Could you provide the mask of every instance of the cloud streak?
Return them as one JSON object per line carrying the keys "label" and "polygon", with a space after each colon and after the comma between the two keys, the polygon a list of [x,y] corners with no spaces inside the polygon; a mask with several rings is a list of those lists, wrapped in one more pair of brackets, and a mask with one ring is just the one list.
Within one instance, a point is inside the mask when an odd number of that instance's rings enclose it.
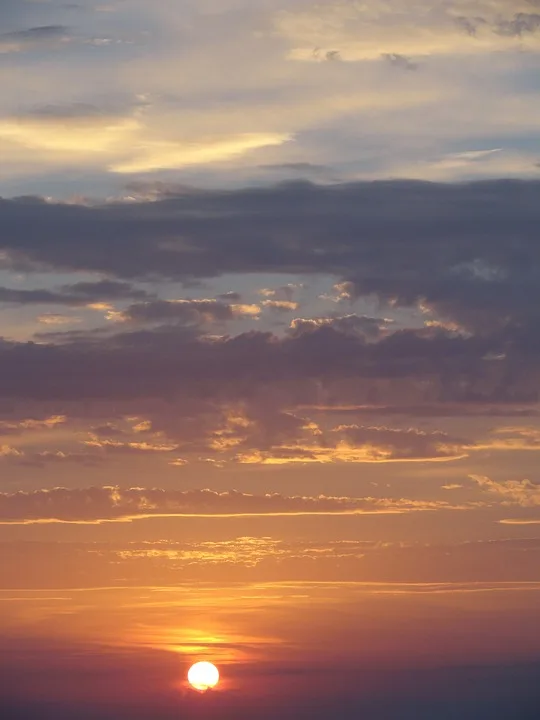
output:
{"label": "cloud streak", "polygon": [[219,492],[208,490],[180,491],[157,489],[106,487],[95,487],[84,489],[72,489],[60,488],[30,492],[0,493],[0,523],[29,524],[48,522],[83,523],[117,522],[156,517],[231,517],[329,515],[396,514],[423,511],[465,509],[443,501],[431,501],[320,496],[316,497],[286,496],[275,493],[262,495],[256,495],[234,491]]}

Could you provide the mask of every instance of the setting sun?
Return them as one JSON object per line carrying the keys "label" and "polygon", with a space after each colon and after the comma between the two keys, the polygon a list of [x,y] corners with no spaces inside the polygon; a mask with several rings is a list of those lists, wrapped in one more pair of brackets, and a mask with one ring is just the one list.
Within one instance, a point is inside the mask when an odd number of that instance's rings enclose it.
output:
{"label": "setting sun", "polygon": [[205,691],[214,687],[219,683],[219,672],[216,666],[208,662],[199,662],[190,667],[188,674],[188,683],[195,689],[201,691]]}

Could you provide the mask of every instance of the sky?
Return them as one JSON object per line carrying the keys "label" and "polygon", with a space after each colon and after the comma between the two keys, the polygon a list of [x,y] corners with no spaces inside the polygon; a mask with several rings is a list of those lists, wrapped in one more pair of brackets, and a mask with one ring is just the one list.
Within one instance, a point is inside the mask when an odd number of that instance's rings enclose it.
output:
{"label": "sky", "polygon": [[[540,473],[540,2],[536,0],[100,0],[0,0],[0,711],[4,720],[253,720],[358,720],[534,720],[540,701]],[[213,691],[198,693],[186,684],[187,669],[199,659],[217,664],[222,679]]]}

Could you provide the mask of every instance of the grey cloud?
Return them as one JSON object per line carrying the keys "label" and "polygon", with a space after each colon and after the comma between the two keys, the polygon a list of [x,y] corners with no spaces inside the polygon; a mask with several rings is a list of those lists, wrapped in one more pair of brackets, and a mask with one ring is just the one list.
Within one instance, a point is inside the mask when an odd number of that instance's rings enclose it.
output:
{"label": "grey cloud", "polygon": [[342,332],[326,325],[307,333],[279,338],[270,333],[252,332],[230,337],[200,339],[174,327],[126,332],[113,336],[69,334],[63,345],[5,342],[0,344],[0,394],[3,398],[67,401],[187,396],[212,399],[217,402],[238,401],[257,396],[263,386],[278,388],[281,383],[290,384],[288,402],[326,402],[332,395],[337,402],[383,404],[402,396],[420,402],[530,402],[537,401],[539,382],[535,350],[531,356],[515,349],[504,360],[494,364],[483,359],[486,353],[497,348],[501,338],[457,337],[439,328],[430,328],[420,331],[398,331],[369,344],[362,336]]}
{"label": "grey cloud", "polygon": [[0,303],[28,305],[33,304],[52,304],[78,307],[101,301],[133,299],[149,299],[152,295],[125,282],[110,280],[104,280],[93,282],[80,282],[63,286],[57,290],[41,289],[35,289],[29,290],[13,288],[0,287]]}
{"label": "grey cloud", "polygon": [[141,289],[135,287],[128,283],[111,280],[103,280],[92,282],[81,282],[65,285],[60,290],[68,296],[78,297],[85,301],[99,300],[146,299],[152,296],[152,295]]}
{"label": "grey cloud", "polygon": [[0,522],[17,522],[47,520],[54,520],[70,522],[89,522],[164,515],[193,516],[247,515],[330,514],[403,512],[453,508],[450,504],[443,502],[436,503],[399,499],[352,498],[319,496],[315,497],[287,496],[275,493],[262,495],[255,495],[234,491],[219,492],[208,490],[195,490],[183,491],[148,488],[93,487],[82,489],[57,488],[32,492],[0,493]]}
{"label": "grey cloud", "polygon": [[265,449],[249,435],[239,447],[240,451],[234,458],[237,462],[251,464],[272,463],[278,461],[340,463],[429,461],[452,460],[462,458],[467,454],[465,440],[438,431],[426,432],[415,428],[401,429],[379,426],[342,425],[325,432],[319,426],[303,422],[303,428],[293,428],[292,432],[284,432],[281,444],[273,444]]}
{"label": "grey cloud", "polygon": [[229,302],[237,303],[242,301],[242,296],[240,293],[233,291],[228,291],[217,296],[217,299],[222,301]]}
{"label": "grey cloud", "polygon": [[319,60],[323,60],[329,62],[336,62],[342,60],[341,54],[339,50],[330,50],[323,52],[320,48],[316,47],[313,51],[313,57]]}
{"label": "grey cloud", "polygon": [[148,103],[144,100],[128,97],[124,99],[120,96],[110,100],[99,103],[76,102],[68,104],[53,104],[39,105],[29,108],[20,118],[34,118],[44,121],[79,121],[94,120],[102,118],[109,119],[123,116],[137,108],[145,107]]}
{"label": "grey cloud", "polygon": [[336,432],[354,446],[372,448],[378,456],[390,459],[413,459],[453,457],[463,453],[464,440],[439,431],[431,432],[424,432],[413,428],[405,430],[401,430],[384,427],[366,427],[353,425],[337,427]]}
{"label": "grey cloud", "polygon": [[136,180],[127,184],[125,188],[130,198],[134,198],[140,202],[173,199],[177,199],[184,195],[198,195],[201,191],[194,186],[178,183],[159,181],[148,181]]}
{"label": "grey cloud", "polygon": [[496,32],[501,35],[512,37],[520,37],[527,33],[535,33],[540,27],[540,14],[534,13],[518,13],[510,20],[502,20],[497,23],[496,28]]}
{"label": "grey cloud", "polygon": [[340,333],[366,339],[374,340],[380,337],[382,331],[388,327],[391,321],[383,318],[375,318],[351,314],[344,316],[334,316],[319,318],[297,318],[292,321],[289,332],[292,337],[297,337],[303,334],[313,333],[322,328],[332,328]]}
{"label": "grey cloud", "polygon": [[[63,346],[8,343],[0,344],[0,392],[8,398],[79,400],[84,398],[207,397],[217,404],[259,397],[261,384],[271,387],[277,398],[280,384],[291,384],[297,402],[386,404],[536,402],[539,390],[540,254],[536,231],[540,224],[540,182],[499,181],[456,185],[413,182],[360,183],[323,187],[304,182],[248,190],[200,191],[151,202],[109,204],[95,207],[44,203],[30,198],[0,201],[0,240],[10,266],[33,263],[72,270],[101,270],[124,278],[165,277],[188,280],[230,273],[272,272],[340,276],[350,298],[372,295],[391,306],[423,307],[435,324],[420,330],[397,330],[380,320],[359,317],[302,320],[285,338],[258,331],[214,340],[190,338],[180,327],[140,330],[104,337],[102,332],[59,334],[47,338]],[[144,304],[132,315],[175,312],[178,306]],[[61,291],[88,298],[80,284]],[[228,303],[217,302],[224,317],[232,311]],[[123,282],[108,290],[129,294]]]}
{"label": "grey cloud", "polygon": [[540,255],[534,229],[540,224],[540,182],[499,181],[456,185],[413,182],[358,183],[324,187],[298,182],[261,189],[193,193],[158,201],[92,207],[56,205],[26,199],[0,202],[0,242],[10,267],[48,264],[51,268],[109,272],[125,278],[158,275],[188,280],[237,272],[276,272],[296,274],[334,274],[354,283],[358,295],[374,294],[400,305],[414,305],[421,301],[459,323],[485,329],[534,315],[540,298]]}
{"label": "grey cloud", "polygon": [[482,17],[472,17],[460,16],[455,19],[456,24],[469,35],[475,37],[477,34],[478,28],[486,24],[488,22]]}
{"label": "grey cloud", "polygon": [[325,57],[326,61],[336,61],[341,60],[341,55],[339,51],[337,50],[331,50],[326,52]]}
{"label": "grey cloud", "polygon": [[99,455],[89,452],[42,451],[42,452],[21,453],[17,456],[12,457],[12,461],[20,465],[38,468],[43,468],[51,464],[80,464],[86,466],[92,467],[101,463],[102,459]]}
{"label": "grey cloud", "polygon": [[[476,37],[480,28],[489,26],[492,31],[501,36],[520,38],[527,33],[531,34],[536,32],[540,27],[540,15],[536,13],[529,13],[519,12],[508,18],[500,18],[495,21],[489,21],[485,18],[480,16],[466,17],[468,16],[460,16],[455,19],[456,24],[470,36]],[[536,3],[532,3],[534,6],[539,5]]]}
{"label": "grey cloud", "polygon": [[122,320],[138,324],[172,322],[187,326],[231,320],[236,316],[234,306],[215,300],[203,299],[201,300],[179,300],[173,301],[159,300],[131,305],[122,314]]}
{"label": "grey cloud", "polygon": [[414,71],[418,69],[418,64],[411,61],[411,59],[403,55],[395,53],[387,53],[382,56],[385,60],[393,66],[401,69],[410,71]]}
{"label": "grey cloud", "polygon": [[9,420],[0,420],[0,436],[9,435],[19,435],[26,432],[32,432],[46,430],[53,430],[57,428],[62,428],[67,419],[64,415],[43,415],[39,417],[32,417],[12,418]]}
{"label": "grey cloud", "polygon": [[62,25],[46,25],[0,34],[0,52],[18,52],[53,45],[66,40],[70,38],[70,29]]}
{"label": "grey cloud", "polygon": [[291,163],[269,164],[260,165],[259,168],[264,170],[275,171],[286,171],[294,173],[312,174],[316,175],[328,173],[331,169],[328,166],[306,162],[289,162]]}
{"label": "grey cloud", "polygon": [[532,407],[514,407],[510,405],[501,406],[470,403],[466,404],[454,404],[449,403],[414,405],[405,404],[401,405],[341,405],[315,406],[309,409],[329,415],[350,416],[373,416],[382,418],[392,416],[406,416],[418,418],[453,417],[508,417],[531,418],[540,416],[540,411]]}

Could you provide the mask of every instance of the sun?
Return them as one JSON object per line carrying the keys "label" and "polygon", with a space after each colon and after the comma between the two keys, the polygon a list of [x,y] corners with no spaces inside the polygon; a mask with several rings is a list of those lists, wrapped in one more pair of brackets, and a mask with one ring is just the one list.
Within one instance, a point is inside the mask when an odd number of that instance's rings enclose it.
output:
{"label": "sun", "polygon": [[206,691],[216,686],[219,681],[219,672],[216,666],[208,662],[198,662],[193,665],[190,668],[187,676],[189,684],[195,689],[201,691]]}

